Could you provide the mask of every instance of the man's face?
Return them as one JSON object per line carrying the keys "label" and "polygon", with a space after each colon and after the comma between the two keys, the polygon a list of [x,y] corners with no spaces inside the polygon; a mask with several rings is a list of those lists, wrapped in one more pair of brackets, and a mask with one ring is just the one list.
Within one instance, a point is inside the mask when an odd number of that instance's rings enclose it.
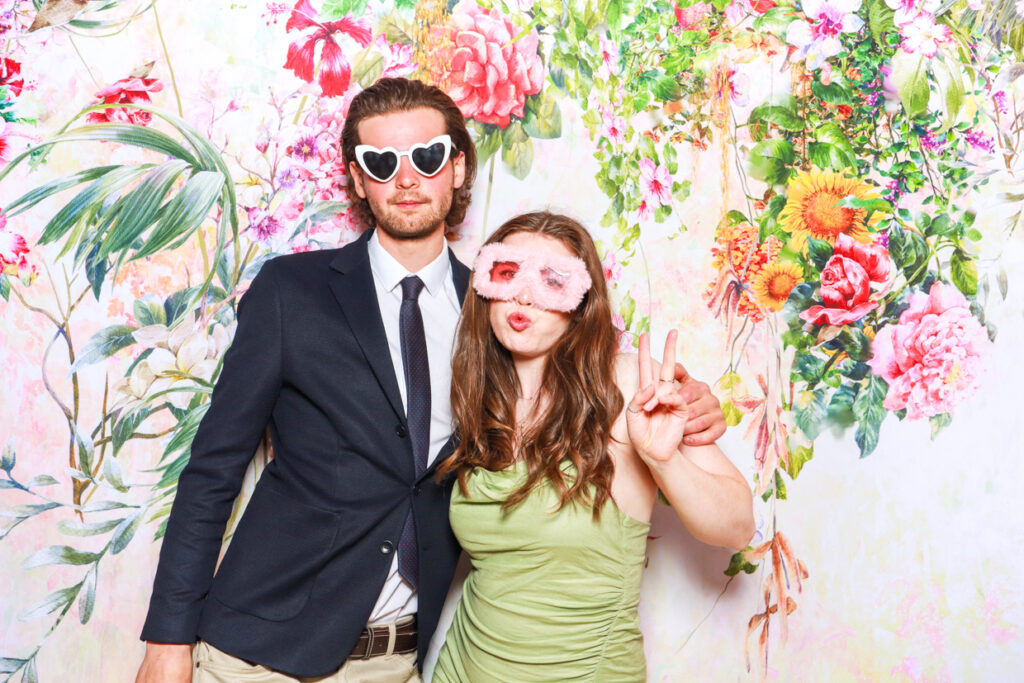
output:
{"label": "man's face", "polygon": [[[397,173],[384,183],[366,175],[355,160],[349,161],[349,171],[353,178],[357,195],[367,200],[382,232],[396,240],[420,239],[442,229],[444,220],[450,209],[454,190],[462,186],[465,174],[464,154],[453,149],[450,158],[439,172],[430,177],[423,176],[414,168],[408,156],[400,156]],[[401,152],[407,150],[417,143],[424,144],[446,133],[444,119],[441,113],[431,108],[418,108],[369,117],[358,123],[359,143],[380,148],[390,147]]]}

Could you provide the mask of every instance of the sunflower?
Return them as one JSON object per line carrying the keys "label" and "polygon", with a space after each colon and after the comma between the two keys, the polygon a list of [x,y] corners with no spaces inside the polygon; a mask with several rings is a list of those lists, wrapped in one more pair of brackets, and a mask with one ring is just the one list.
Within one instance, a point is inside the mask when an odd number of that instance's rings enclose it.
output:
{"label": "sunflower", "polygon": [[793,288],[802,281],[802,271],[798,264],[776,261],[764,268],[752,285],[759,304],[766,309],[773,311],[781,310]]}
{"label": "sunflower", "polygon": [[870,221],[865,222],[866,210],[843,207],[837,204],[844,198],[851,195],[861,199],[871,199],[880,197],[874,187],[842,174],[829,171],[812,171],[799,174],[789,185],[787,203],[780,215],[782,228],[793,235],[795,247],[802,248],[808,236],[834,244],[838,234],[846,234],[860,242],[867,243],[872,242],[871,230],[881,217],[879,213],[874,213]]}

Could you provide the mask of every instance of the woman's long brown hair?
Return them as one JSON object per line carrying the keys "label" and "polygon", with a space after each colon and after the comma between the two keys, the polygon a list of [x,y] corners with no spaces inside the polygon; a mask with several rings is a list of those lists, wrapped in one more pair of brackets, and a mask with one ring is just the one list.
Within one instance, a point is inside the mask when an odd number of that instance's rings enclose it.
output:
{"label": "woman's long brown hair", "polygon": [[[515,232],[531,232],[557,239],[584,261],[593,283],[583,301],[571,315],[568,329],[549,353],[542,376],[541,398],[547,398],[546,408],[519,441],[517,454],[515,404],[521,391],[511,355],[498,341],[491,328],[488,302],[470,288],[465,302],[453,359],[452,408],[458,442],[454,455],[440,467],[440,474],[456,471],[463,494],[470,471],[478,467],[496,471],[512,465],[517,456],[528,464],[527,480],[503,503],[506,510],[523,501],[533,487],[546,478],[560,495],[560,508],[573,501],[592,505],[595,520],[610,495],[614,466],[608,454],[612,424],[621,411],[624,401],[613,377],[617,342],[602,265],[592,238],[576,220],[547,212],[534,212],[510,219],[491,235],[486,243],[500,242]],[[576,467],[576,477],[566,477],[560,466],[567,459]]]}

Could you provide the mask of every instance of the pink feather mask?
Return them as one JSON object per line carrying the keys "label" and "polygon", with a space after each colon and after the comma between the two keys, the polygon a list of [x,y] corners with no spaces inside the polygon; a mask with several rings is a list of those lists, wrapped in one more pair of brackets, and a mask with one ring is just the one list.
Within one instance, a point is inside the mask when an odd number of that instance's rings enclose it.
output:
{"label": "pink feather mask", "polygon": [[475,261],[473,284],[475,291],[484,299],[511,301],[528,293],[530,302],[540,308],[553,311],[570,312],[576,309],[591,286],[592,282],[583,259],[497,242],[482,247]]}

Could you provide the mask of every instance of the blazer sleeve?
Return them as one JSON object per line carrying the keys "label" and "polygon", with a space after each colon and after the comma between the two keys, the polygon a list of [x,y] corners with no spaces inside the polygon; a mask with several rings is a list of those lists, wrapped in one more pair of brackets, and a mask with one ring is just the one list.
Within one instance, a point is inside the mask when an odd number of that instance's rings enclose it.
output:
{"label": "blazer sleeve", "polygon": [[141,636],[142,640],[167,643],[194,643],[203,603],[212,581],[225,527],[249,464],[268,424],[282,383],[282,315],[279,291],[275,277],[276,263],[267,261],[239,303],[236,335],[225,356],[222,371],[212,394],[210,406],[194,437],[189,463],[181,473],[161,550],[148,614]]}

